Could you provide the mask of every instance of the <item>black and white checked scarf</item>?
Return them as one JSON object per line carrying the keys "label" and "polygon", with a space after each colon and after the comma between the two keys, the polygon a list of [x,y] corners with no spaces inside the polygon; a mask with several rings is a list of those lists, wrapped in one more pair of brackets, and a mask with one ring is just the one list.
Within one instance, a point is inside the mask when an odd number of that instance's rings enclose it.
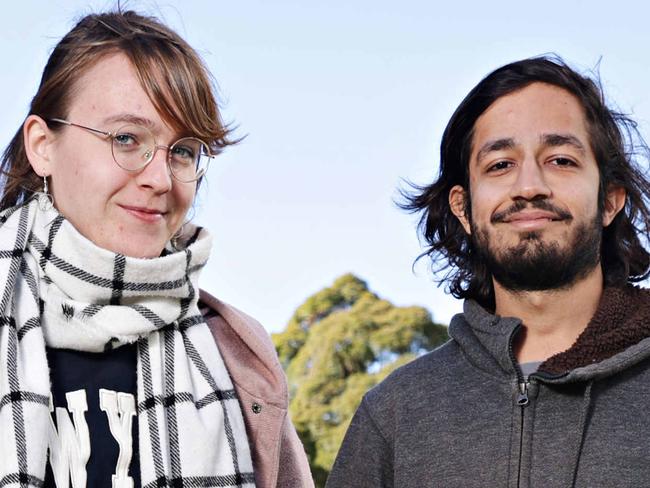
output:
{"label": "black and white checked scarf", "polygon": [[153,259],[130,258],[99,248],[80,234],[55,210],[41,211],[35,199],[27,204],[0,212],[0,487],[42,487],[47,457],[50,385],[45,346],[90,351],[101,351],[137,341],[138,351],[137,381],[140,470],[142,487],[254,487],[252,461],[242,414],[231,380],[209,329],[198,309],[198,275],[209,255],[211,239],[207,232],[195,227],[186,233],[181,250]]}

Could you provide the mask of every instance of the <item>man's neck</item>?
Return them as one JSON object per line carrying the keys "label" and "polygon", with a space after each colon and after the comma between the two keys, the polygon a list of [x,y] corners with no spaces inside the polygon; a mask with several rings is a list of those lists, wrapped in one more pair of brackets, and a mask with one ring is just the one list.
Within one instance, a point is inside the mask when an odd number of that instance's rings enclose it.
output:
{"label": "man's neck", "polygon": [[553,355],[566,350],[571,347],[593,316],[599,304],[603,289],[602,268],[599,266],[587,276],[567,289],[529,292],[510,292],[494,281],[496,308],[496,313],[501,316],[510,316],[520,318],[524,326],[514,343],[517,360],[521,363],[535,361],[542,361]]}

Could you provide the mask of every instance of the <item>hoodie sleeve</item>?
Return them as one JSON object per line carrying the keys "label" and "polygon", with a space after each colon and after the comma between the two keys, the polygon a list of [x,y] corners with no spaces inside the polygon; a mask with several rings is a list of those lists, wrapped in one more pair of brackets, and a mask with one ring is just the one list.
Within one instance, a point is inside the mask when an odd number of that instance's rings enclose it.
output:
{"label": "hoodie sleeve", "polygon": [[327,482],[326,488],[393,488],[393,448],[379,429],[377,423],[373,420],[366,396],[362,402],[355,414],[348,429]]}

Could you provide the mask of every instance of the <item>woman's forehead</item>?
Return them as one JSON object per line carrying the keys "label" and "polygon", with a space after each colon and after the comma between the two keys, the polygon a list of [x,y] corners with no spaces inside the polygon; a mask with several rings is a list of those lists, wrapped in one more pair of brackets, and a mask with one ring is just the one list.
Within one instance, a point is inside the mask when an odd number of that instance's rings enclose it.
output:
{"label": "woman's forehead", "polygon": [[107,127],[116,128],[121,125],[129,124],[140,125],[146,127],[155,133],[170,132],[176,134],[184,131],[170,125],[158,111],[142,83],[132,63],[125,54],[118,52],[104,57],[95,63],[81,75],[71,97],[68,112],[70,118],[83,117],[83,122],[101,124]]}

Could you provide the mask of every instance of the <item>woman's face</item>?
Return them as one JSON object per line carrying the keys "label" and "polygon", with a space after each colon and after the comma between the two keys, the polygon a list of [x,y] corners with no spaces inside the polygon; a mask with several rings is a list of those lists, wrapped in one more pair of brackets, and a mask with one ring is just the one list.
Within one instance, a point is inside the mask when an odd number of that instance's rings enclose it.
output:
{"label": "woman's face", "polygon": [[[74,126],[66,126],[55,133],[49,132],[51,142],[46,146],[49,162],[50,186],[56,208],[74,225],[77,230],[100,247],[131,257],[158,257],[165,245],[183,223],[196,191],[196,182],[184,183],[172,178],[168,170],[166,149],[158,149],[151,163],[139,172],[128,172],[117,166],[112,155],[110,138]],[[170,145],[180,137],[165,124],[144,91],[128,58],[119,52],[102,58],[80,78],[73,89],[67,121],[107,131],[114,131],[129,122],[149,127],[158,145]]]}

